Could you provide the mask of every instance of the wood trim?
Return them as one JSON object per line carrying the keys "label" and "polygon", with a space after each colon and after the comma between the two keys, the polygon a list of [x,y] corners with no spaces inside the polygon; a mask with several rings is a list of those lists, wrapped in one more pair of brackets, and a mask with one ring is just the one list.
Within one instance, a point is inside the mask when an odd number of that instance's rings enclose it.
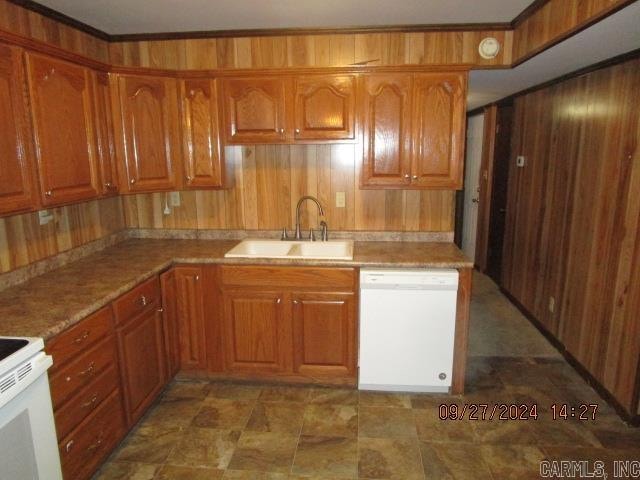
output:
{"label": "wood trim", "polygon": [[85,23],[75,19],[58,11],[31,0],[6,0],[9,2],[31,11],[35,12],[45,17],[83,32],[105,41],[111,41],[111,35],[103,31]]}
{"label": "wood trim", "polygon": [[[605,9],[598,14],[587,20],[565,31],[560,35],[529,51],[521,57],[513,61],[509,68],[515,68],[521,64],[563,41],[577,34],[595,24],[612,15],[638,0],[627,0],[607,9]],[[547,2],[543,2],[542,6]],[[535,13],[535,10],[531,13],[531,14]]]}
{"label": "wood trim", "polygon": [[456,395],[464,394],[466,373],[468,343],[470,304],[472,285],[472,268],[461,268],[459,271],[459,279],[457,299],[456,318],[453,367],[452,372],[452,379],[451,394]]}
{"label": "wood trim", "polygon": [[640,415],[631,415],[604,386],[584,367],[580,363],[571,353],[567,351],[562,343],[539,322],[537,318],[512,295],[504,287],[500,286],[500,290],[507,298],[530,322],[551,344],[589,385],[596,390],[598,394],[602,396],[604,400],[611,405],[624,420],[635,426],[640,426]]}
{"label": "wood trim", "polygon": [[540,9],[547,4],[551,0],[535,0],[512,20],[510,24],[511,28],[515,29],[517,27],[534,14]]}

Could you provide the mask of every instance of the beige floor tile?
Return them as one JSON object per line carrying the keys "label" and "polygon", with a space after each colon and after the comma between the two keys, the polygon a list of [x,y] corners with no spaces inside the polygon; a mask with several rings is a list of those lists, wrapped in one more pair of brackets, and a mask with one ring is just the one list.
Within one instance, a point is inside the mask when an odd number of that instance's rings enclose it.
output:
{"label": "beige floor tile", "polygon": [[387,407],[369,407],[361,406],[359,414],[359,436],[368,437],[384,438],[397,437],[417,437],[416,423],[414,420],[414,411],[411,409]]}
{"label": "beige floor tile", "polygon": [[457,480],[476,480],[491,479],[492,476],[488,466],[484,461],[480,446],[466,443],[450,443],[422,442],[420,446],[421,450],[423,467],[427,479],[451,478]]}
{"label": "beige floor tile", "polygon": [[206,429],[191,427],[183,434],[176,447],[167,460],[168,464],[180,466],[201,467],[206,467],[218,469],[226,469],[235,449],[240,435],[239,431]]}
{"label": "beige floor tile", "polygon": [[224,383],[220,382],[212,382],[209,386],[208,397],[236,400],[256,400],[260,395],[262,388],[260,385]]}
{"label": "beige floor tile", "polygon": [[177,444],[182,435],[182,430],[178,427],[160,427],[152,425],[150,426],[142,426],[138,428],[130,435],[126,438],[121,447],[115,456],[116,460],[121,461],[153,463],[164,463]]}
{"label": "beige floor tile", "polygon": [[209,382],[193,380],[175,380],[168,386],[163,394],[163,398],[184,398],[203,399],[208,395],[209,387]]}
{"label": "beige floor tile", "polygon": [[192,425],[201,428],[229,429],[236,430],[240,430],[244,429],[255,405],[255,401],[251,400],[246,401],[221,399],[209,397],[203,403],[197,415],[193,418]]}
{"label": "beige floor tile", "polygon": [[306,406],[302,431],[303,435],[337,436],[342,437],[356,437],[358,434],[358,407],[354,405],[328,404],[311,404]]}
{"label": "beige floor tile", "polygon": [[107,464],[103,467],[99,473],[95,476],[95,480],[152,480],[161,467],[160,465],[145,464],[141,463],[121,462],[115,461]]}
{"label": "beige floor tile", "polygon": [[268,402],[306,402],[310,396],[311,388],[305,387],[274,386],[263,387],[263,388],[259,398],[260,401]]}
{"label": "beige floor tile", "polygon": [[407,408],[411,408],[411,396],[408,394],[362,391],[359,395],[359,405],[364,406],[391,407]]}
{"label": "beige floor tile", "polygon": [[275,432],[296,435],[300,433],[302,426],[305,408],[305,404],[296,402],[263,402],[261,401],[256,404],[246,425],[246,431],[269,432]]}
{"label": "beige floor tile", "polygon": [[298,435],[289,435],[278,433],[250,432],[244,431],[238,442],[237,447],[228,468],[231,470],[251,470],[281,473],[288,473],[293,463],[294,456],[298,440]]}
{"label": "beige floor tile", "polygon": [[431,409],[412,409],[418,436],[422,440],[427,441],[450,442],[473,442],[476,437],[475,431],[477,422],[471,421],[465,418],[464,420],[441,420],[439,417],[439,412]]}
{"label": "beige floor tile", "polygon": [[289,480],[290,478],[289,474],[283,473],[265,472],[245,470],[226,470],[223,479],[226,480]]}
{"label": "beige floor tile", "polygon": [[358,442],[358,478],[390,480],[420,480],[424,477],[418,440],[404,438],[388,439],[359,437]]}
{"label": "beige floor tile", "polygon": [[540,448],[533,446],[491,445],[481,445],[480,450],[482,458],[491,471],[495,478],[518,478],[518,474],[522,479],[533,478],[539,478],[539,472],[540,462],[545,458],[545,454]]}
{"label": "beige floor tile", "polygon": [[140,425],[163,427],[185,427],[189,425],[201,407],[203,400],[188,398],[163,398],[142,421]]}
{"label": "beige floor tile", "polygon": [[224,470],[205,468],[178,466],[170,465],[164,465],[154,480],[218,480],[223,478]]}
{"label": "beige floor tile", "polygon": [[357,467],[358,463],[357,456],[357,438],[352,438],[302,435],[299,441],[293,466],[292,473],[297,475],[314,476],[347,479],[355,479],[357,475]]}
{"label": "beige floor tile", "polygon": [[320,388],[314,388],[310,391],[308,399],[309,403],[318,404],[329,404],[352,405],[358,405],[359,397],[359,393],[357,389]]}

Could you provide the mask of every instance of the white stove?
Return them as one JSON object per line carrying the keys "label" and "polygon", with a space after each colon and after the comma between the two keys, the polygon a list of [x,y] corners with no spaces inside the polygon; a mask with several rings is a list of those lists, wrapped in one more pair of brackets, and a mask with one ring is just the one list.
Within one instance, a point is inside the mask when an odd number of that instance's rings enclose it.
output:
{"label": "white stove", "polygon": [[39,338],[0,337],[0,477],[15,480],[58,480],[62,479],[47,371],[52,366],[52,358],[43,351],[44,345],[43,340]]}

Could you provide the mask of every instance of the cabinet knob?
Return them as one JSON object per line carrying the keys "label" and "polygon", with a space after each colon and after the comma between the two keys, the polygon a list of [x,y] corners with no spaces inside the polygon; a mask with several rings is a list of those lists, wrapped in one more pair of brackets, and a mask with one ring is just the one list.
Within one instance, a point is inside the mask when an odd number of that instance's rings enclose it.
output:
{"label": "cabinet knob", "polygon": [[280,304],[281,302],[281,298],[277,298],[276,300],[276,304]]}
{"label": "cabinet knob", "polygon": [[285,129],[284,128],[280,128],[279,131],[279,133],[283,134],[285,131]]}
{"label": "cabinet knob", "polygon": [[413,175],[412,178],[413,180],[417,180],[418,178],[418,176],[417,175]]}
{"label": "cabinet knob", "polygon": [[295,131],[296,134],[299,134],[300,133],[300,129],[298,128],[296,128]]}
{"label": "cabinet knob", "polygon": [[297,300],[293,300],[293,304],[296,305],[298,305],[300,302]]}
{"label": "cabinet knob", "polygon": [[46,191],[45,194],[46,197],[52,197],[53,193],[50,189],[49,191]]}
{"label": "cabinet knob", "polygon": [[135,179],[131,179],[130,182],[131,186],[132,185],[136,183],[136,180]]}
{"label": "cabinet knob", "polygon": [[409,174],[405,174],[404,177],[406,179],[410,179],[410,175]]}
{"label": "cabinet knob", "polygon": [[199,281],[200,279],[199,275],[196,275],[195,277],[195,281]]}
{"label": "cabinet knob", "polygon": [[164,312],[164,308],[160,307],[160,309],[159,307],[157,311],[158,313],[162,313]]}
{"label": "cabinet knob", "polygon": [[193,179],[191,176],[187,176],[186,179],[188,183],[192,183]]}
{"label": "cabinet knob", "polygon": [[112,188],[112,184],[110,182],[106,182],[104,186],[105,186],[106,189],[110,189]]}
{"label": "cabinet knob", "polygon": [[139,304],[144,307],[145,306],[148,304],[147,299],[145,295],[141,295],[138,300]]}

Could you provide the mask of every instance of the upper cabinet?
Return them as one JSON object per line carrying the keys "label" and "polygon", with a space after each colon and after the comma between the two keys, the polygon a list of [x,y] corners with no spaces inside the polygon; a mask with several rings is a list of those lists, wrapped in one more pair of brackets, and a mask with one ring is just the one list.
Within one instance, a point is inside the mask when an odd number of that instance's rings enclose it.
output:
{"label": "upper cabinet", "polygon": [[462,189],[466,88],[466,73],[449,73],[399,74],[391,76],[373,75],[364,77],[362,98],[364,155],[361,181],[362,187],[379,187],[413,189],[429,188],[444,189]]}
{"label": "upper cabinet", "polygon": [[220,188],[226,186],[230,183],[230,172],[224,161],[224,151],[221,146],[218,117],[218,105],[217,84],[215,80],[205,79],[189,79],[180,81],[179,89],[182,129],[182,143],[184,163],[185,188]]}
{"label": "upper cabinet", "polygon": [[293,103],[294,133],[294,139],[311,141],[322,140],[355,140],[356,77],[352,75],[309,75],[294,77],[294,93],[295,99]]}
{"label": "upper cabinet", "polygon": [[100,190],[101,194],[107,196],[116,194],[119,192],[113,128],[113,118],[111,106],[111,90],[109,84],[109,74],[102,72],[94,72],[93,77],[94,86],[95,108],[95,120],[98,160],[100,175]]}
{"label": "upper cabinet", "polygon": [[416,74],[414,89],[415,94],[414,103],[412,182],[419,186],[442,188],[462,188],[465,125],[466,77],[461,74],[434,74]]}
{"label": "upper cabinet", "polygon": [[95,198],[99,192],[94,125],[92,105],[92,91],[91,72],[86,68],[44,56],[28,53],[26,56],[28,69],[29,91],[35,150],[42,193],[42,203],[47,206],[55,205]]}
{"label": "upper cabinet", "polygon": [[226,78],[222,80],[222,109],[224,122],[226,143],[231,144],[283,143],[287,140],[287,121],[285,117],[288,106],[286,100],[286,91],[287,79],[283,77],[270,77],[262,76],[258,77]]}
{"label": "upper cabinet", "polygon": [[0,215],[29,210],[36,206],[37,200],[34,166],[31,156],[29,122],[23,93],[24,83],[24,73],[22,61],[22,50],[18,48],[0,44]]}
{"label": "upper cabinet", "polygon": [[178,189],[180,185],[180,173],[178,168],[174,165],[174,161],[180,158],[179,142],[175,139],[178,129],[178,113],[176,80],[164,77],[129,75],[119,75],[117,79],[119,98],[119,102],[114,102],[117,113],[120,144],[120,156],[124,161],[122,176],[122,188],[129,192],[139,192]]}

